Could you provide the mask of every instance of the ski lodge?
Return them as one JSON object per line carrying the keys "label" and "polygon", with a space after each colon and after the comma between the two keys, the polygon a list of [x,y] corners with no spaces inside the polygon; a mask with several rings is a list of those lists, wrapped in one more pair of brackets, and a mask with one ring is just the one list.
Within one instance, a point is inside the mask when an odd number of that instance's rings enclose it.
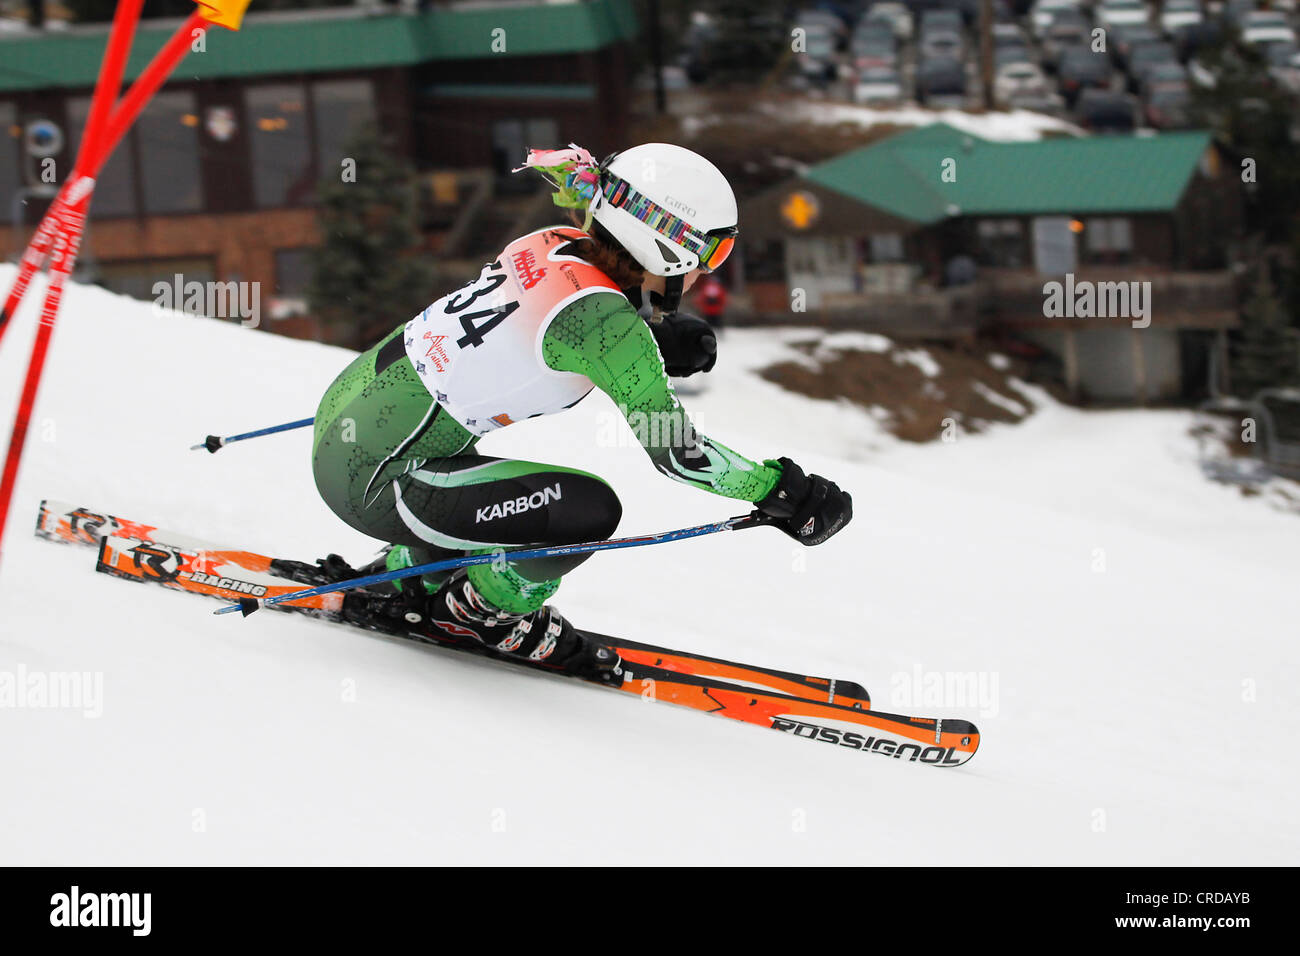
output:
{"label": "ski lodge", "polygon": [[[741,203],[744,290],[753,323],[789,323],[792,308],[806,311],[804,321],[829,327],[877,331],[899,338],[1011,337],[1034,343],[1059,360],[1067,387],[1077,396],[1095,401],[1146,401],[1194,395],[1206,382],[1212,355],[1237,321],[1237,289],[1227,266],[1240,221],[1239,184],[1204,131],[1150,136],[1061,137],[1029,142],[993,142],[940,123],[900,133],[811,167]],[[1046,285],[1055,280],[1070,289],[1121,285],[1139,292],[1150,315],[1052,308]]]}
{"label": "ski lodge", "polygon": [[[628,47],[639,29],[630,0],[592,0],[580,3],[484,3],[414,12],[358,7],[249,14],[239,35],[211,32],[150,104],[109,161],[98,182],[78,277],[146,299],[157,280],[256,281],[272,304],[270,329],[287,334],[319,338],[303,299],[310,273],[307,250],[319,243],[314,195],[321,178],[337,174],[354,131],[372,121],[420,174],[422,230],[432,254],[475,263],[518,225],[554,213],[535,177],[509,176],[530,146],[578,141],[595,151],[619,148],[627,138]],[[109,25],[95,24],[38,33],[0,34],[0,133],[0,200],[0,259],[17,256],[74,162]],[[157,19],[142,22],[125,76],[129,84],[180,22]],[[28,130],[43,122],[50,140],[30,143]]]}

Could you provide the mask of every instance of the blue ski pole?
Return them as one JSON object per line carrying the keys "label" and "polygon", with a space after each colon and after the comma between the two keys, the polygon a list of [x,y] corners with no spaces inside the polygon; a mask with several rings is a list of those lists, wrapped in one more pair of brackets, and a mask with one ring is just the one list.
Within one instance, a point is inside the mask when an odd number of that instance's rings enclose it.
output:
{"label": "blue ski pole", "polygon": [[262,599],[247,598],[215,610],[213,614],[225,614],[240,610],[246,617],[263,606],[288,602],[327,593],[342,591],[429,573],[491,563],[507,556],[512,561],[635,547],[664,543],[724,531],[755,527],[772,523],[774,518],[756,511],[747,515],[734,517],[713,523],[654,534],[584,543],[506,551],[499,549],[491,553],[465,556],[428,563],[403,569],[364,576]]}
{"label": "blue ski pole", "polygon": [[210,435],[202,443],[191,446],[191,450],[206,448],[210,453],[214,453],[226,445],[234,442],[313,425],[314,417],[300,420],[236,435],[225,437]]}

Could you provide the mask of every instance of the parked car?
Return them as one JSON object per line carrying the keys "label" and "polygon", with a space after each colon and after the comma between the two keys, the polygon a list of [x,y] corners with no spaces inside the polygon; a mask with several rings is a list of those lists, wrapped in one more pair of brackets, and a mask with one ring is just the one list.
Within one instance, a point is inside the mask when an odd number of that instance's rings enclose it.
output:
{"label": "parked car", "polygon": [[854,38],[851,48],[851,54],[855,68],[861,70],[876,67],[897,68],[899,56],[897,48],[892,38],[872,37],[863,38],[859,36]]}
{"label": "parked car", "polygon": [[1289,92],[1296,92],[1300,87],[1300,49],[1295,42],[1277,41],[1260,45],[1269,73],[1277,84]]}
{"label": "parked car", "polygon": [[960,61],[964,58],[965,48],[961,33],[956,31],[934,29],[928,33],[923,35],[920,44],[920,56],[925,59],[937,59],[946,58]]}
{"label": "parked car", "polygon": [[880,105],[893,105],[903,101],[903,91],[901,79],[897,70],[886,67],[873,67],[859,72],[853,91],[854,101],[861,104]]}
{"label": "parked car", "polygon": [[914,26],[912,14],[906,4],[894,2],[882,2],[872,6],[861,23],[883,22],[888,24],[897,39],[905,41],[912,37]]}
{"label": "parked car", "polygon": [[1067,49],[1084,45],[1090,43],[1090,32],[1086,23],[1066,19],[1057,21],[1048,27],[1042,39],[1042,60],[1044,69],[1055,72],[1062,52]]}
{"label": "parked car", "polygon": [[1159,22],[1164,33],[1172,38],[1179,27],[1201,22],[1203,18],[1201,7],[1201,0],[1165,0],[1159,16]]}
{"label": "parked car", "polygon": [[1256,0],[1223,0],[1220,12],[1220,18],[1229,24],[1241,29],[1245,18],[1248,14],[1256,11],[1258,7]]}
{"label": "parked car", "polygon": [[1171,44],[1163,40],[1137,45],[1131,50],[1128,60],[1128,78],[1127,85],[1130,91],[1135,92],[1139,90],[1147,72],[1158,63],[1177,63],[1175,52]]}
{"label": "parked car", "polygon": [[837,73],[837,64],[835,60],[835,39],[831,32],[819,24],[805,25],[805,51],[796,57],[799,71],[805,78],[820,83],[834,79]]}
{"label": "parked car", "polygon": [[1039,37],[1043,36],[1044,32],[1054,21],[1059,13],[1066,10],[1077,11],[1081,0],[1036,0],[1030,12],[1030,21],[1034,34]]}
{"label": "parked car", "polygon": [[1108,44],[1116,64],[1122,68],[1126,65],[1132,47],[1143,43],[1159,41],[1162,37],[1158,29],[1148,23],[1139,23],[1119,26],[1109,31]]}
{"label": "parked car", "polygon": [[995,104],[1008,107],[1014,97],[1045,97],[1049,92],[1048,81],[1040,68],[1032,63],[1019,62],[1006,65],[999,69],[994,80],[993,91]]}
{"label": "parked car", "polygon": [[1242,38],[1244,42],[1256,45],[1261,43],[1283,41],[1296,42],[1296,35],[1285,14],[1277,11],[1256,11],[1247,14],[1242,24]]}
{"label": "parked car", "polygon": [[1080,125],[1093,132],[1131,132],[1136,128],[1138,109],[1136,99],[1128,94],[1099,89],[1086,89],[1079,97],[1075,107],[1076,120]]}
{"label": "parked car", "polygon": [[964,67],[961,62],[945,58],[922,60],[916,70],[916,95],[918,102],[926,106],[938,108],[961,108],[965,105],[966,85],[966,75]]}
{"label": "parked car", "polygon": [[1150,10],[1142,0],[1104,0],[1094,9],[1097,25],[1109,31],[1117,26],[1150,22]]}
{"label": "parked car", "polygon": [[1264,57],[1269,74],[1277,86],[1289,93],[1300,93],[1300,47],[1295,42],[1281,41],[1260,44],[1258,48]]}
{"label": "parked car", "polygon": [[1009,64],[1023,62],[1032,63],[1034,59],[1028,47],[1021,45],[1008,45],[994,48],[994,67],[995,71]]}
{"label": "parked car", "polygon": [[1167,62],[1159,62],[1152,65],[1146,70],[1142,80],[1140,92],[1145,99],[1155,93],[1176,90],[1187,92],[1189,88],[1188,71],[1183,65],[1174,60]]}
{"label": "parked car", "polygon": [[991,36],[994,49],[1009,45],[1028,46],[1028,39],[1024,31],[1019,25],[1009,22],[995,22],[991,28]]}
{"label": "parked car", "polygon": [[887,39],[897,42],[898,38],[889,22],[880,19],[868,20],[864,19],[857,24],[851,36],[850,44],[859,38],[866,38]]}
{"label": "parked car", "polygon": [[1066,110],[1063,97],[1049,89],[1042,94],[1026,93],[1016,94],[1011,97],[1007,105],[1010,109],[1021,109],[1060,117],[1064,117]]}
{"label": "parked car", "polygon": [[1153,127],[1164,130],[1186,128],[1189,124],[1190,93],[1185,89],[1167,89],[1152,93],[1146,101],[1145,114],[1147,122]]}
{"label": "parked car", "polygon": [[1220,42],[1224,34],[1224,24],[1220,19],[1206,18],[1198,23],[1182,26],[1176,29],[1173,40],[1179,61],[1186,63],[1194,57],[1199,50],[1216,45]]}
{"label": "parked car", "polygon": [[1073,104],[1082,91],[1089,88],[1108,88],[1112,79],[1113,69],[1109,59],[1102,53],[1094,53],[1089,46],[1069,49],[1063,52],[1058,69],[1058,76],[1060,91],[1068,103]]}
{"label": "parked car", "polygon": [[954,31],[960,34],[964,27],[964,23],[961,12],[956,9],[926,9],[921,15],[920,33],[923,38],[928,33],[935,30],[948,31]]}
{"label": "parked car", "polygon": [[815,26],[830,34],[837,49],[843,41],[847,39],[848,31],[846,24],[841,18],[827,11],[814,9],[805,9],[797,12],[792,19],[794,25],[809,31]]}

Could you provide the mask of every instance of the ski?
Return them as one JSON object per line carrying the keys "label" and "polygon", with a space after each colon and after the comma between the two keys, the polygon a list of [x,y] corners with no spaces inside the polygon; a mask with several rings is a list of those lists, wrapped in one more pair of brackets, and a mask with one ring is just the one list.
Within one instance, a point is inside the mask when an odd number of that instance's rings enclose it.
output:
{"label": "ski", "polygon": [[[616,690],[782,731],[789,735],[917,763],[951,767],[963,765],[979,749],[979,731],[970,721],[901,716],[870,710],[866,692],[856,684],[752,666],[601,635],[593,635],[618,650],[624,660],[621,685]],[[36,533],[51,540],[99,545],[97,570],[125,579],[148,582],[224,600],[291,593],[325,575],[323,569],[236,549],[214,548],[192,539],[103,513],[43,501]],[[472,653],[536,672],[566,676],[486,648],[412,630],[389,597],[354,591],[332,593],[278,605],[281,609],[376,632],[394,639]],[[296,569],[306,569],[299,580],[290,575]]]}
{"label": "ski", "polygon": [[[176,546],[191,557],[184,589],[216,596],[236,592],[242,597],[274,597],[303,588],[342,580],[313,564],[270,557],[244,550],[222,548],[194,538],[104,512],[46,499],[40,506],[35,534],[52,541],[97,546],[105,536]],[[868,709],[871,705],[869,694],[861,684],[851,681],[819,677],[689,653],[681,650],[588,632],[596,639],[616,649],[626,661],[699,675],[794,696]],[[343,594],[333,593],[292,602],[294,610],[341,611]],[[169,555],[136,548],[127,556],[115,552],[112,561],[146,561],[163,568]],[[221,588],[222,579],[227,579],[234,587]],[[116,567],[103,567],[107,573],[118,573]]]}
{"label": "ski", "polygon": [[[481,644],[459,641],[447,635],[413,631],[400,615],[400,606],[390,598],[349,591],[338,610],[284,603],[285,608],[373,631],[395,639],[470,653],[527,670],[566,678],[773,729],[800,738],[933,766],[954,767],[966,763],[979,747],[979,731],[965,720],[924,718],[883,713],[845,704],[805,698],[631,660],[624,663],[619,686],[578,678],[494,651]],[[229,560],[236,551],[195,551],[163,543],[109,535],[101,539],[97,570],[130,580],[155,583],[228,601],[241,596],[259,596],[297,588],[301,583],[240,567]],[[303,599],[314,602],[339,595],[333,594]],[[372,613],[375,606],[397,609]]]}

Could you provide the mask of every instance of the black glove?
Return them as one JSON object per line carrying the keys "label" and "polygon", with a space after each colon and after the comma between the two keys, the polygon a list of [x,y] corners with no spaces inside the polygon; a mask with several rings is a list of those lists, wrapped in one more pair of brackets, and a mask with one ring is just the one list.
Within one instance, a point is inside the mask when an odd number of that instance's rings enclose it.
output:
{"label": "black glove", "polygon": [[707,322],[697,316],[682,312],[664,314],[659,322],[649,321],[649,326],[657,342],[664,361],[667,374],[673,377],[685,377],[700,371],[709,372],[716,363],[717,342],[714,330]]}
{"label": "black glove", "polygon": [[801,468],[788,458],[766,463],[781,468],[781,479],[768,496],[755,504],[759,511],[777,519],[775,525],[800,543],[809,546],[823,543],[848,524],[852,517],[852,498],[833,482],[818,475],[806,476]]}

